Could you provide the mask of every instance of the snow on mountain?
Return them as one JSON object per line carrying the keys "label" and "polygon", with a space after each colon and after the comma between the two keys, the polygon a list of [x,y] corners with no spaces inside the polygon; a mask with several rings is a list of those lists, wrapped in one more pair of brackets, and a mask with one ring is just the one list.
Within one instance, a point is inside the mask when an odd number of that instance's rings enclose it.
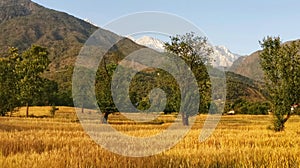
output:
{"label": "snow on mountain", "polygon": [[212,55],[212,60],[213,58],[212,65],[215,67],[231,67],[234,61],[238,59],[241,56],[237,54],[235,54],[230,51],[224,46],[215,46],[214,48],[213,46],[214,53]]}
{"label": "snow on mountain", "polygon": [[[230,51],[224,46],[214,46],[213,49],[214,51],[212,55],[212,65],[215,67],[231,67],[234,61],[238,59],[241,56],[237,54],[235,54]],[[135,39],[132,37],[128,37],[137,43],[145,46],[160,52],[163,52],[164,50],[164,42],[158,39],[156,39],[152,37],[147,36],[143,36],[143,37],[136,39]]]}
{"label": "snow on mountain", "polygon": [[137,43],[141,45],[143,45],[150,48],[160,52],[163,52],[164,50],[164,42],[160,40],[156,39],[152,37],[146,36],[144,36],[138,39],[136,39],[136,40],[131,37],[128,38],[131,38],[133,40]]}

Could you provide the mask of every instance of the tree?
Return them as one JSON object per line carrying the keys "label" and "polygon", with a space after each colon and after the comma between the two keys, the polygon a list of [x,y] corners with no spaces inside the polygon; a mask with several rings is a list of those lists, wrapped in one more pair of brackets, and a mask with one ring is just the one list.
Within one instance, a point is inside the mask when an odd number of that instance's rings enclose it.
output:
{"label": "tree", "polygon": [[50,63],[50,62],[48,58],[48,54],[47,49],[39,46],[32,46],[31,48],[27,50],[22,53],[22,59],[19,61],[17,69],[17,75],[21,77],[21,78],[18,83],[18,88],[19,86],[20,92],[19,97],[22,103],[26,105],[26,117],[28,117],[29,107],[33,102],[36,97],[40,96],[43,90],[44,82],[43,78],[40,76],[47,68]]}
{"label": "tree", "polygon": [[18,62],[21,58],[21,57],[18,53],[18,49],[14,48],[10,48],[7,54],[8,55],[2,55],[6,57],[0,59],[0,98],[1,96],[0,103],[0,115],[3,116],[8,112],[13,112],[15,108],[19,106],[20,104],[19,100],[18,100],[16,95],[20,94],[19,93],[19,89],[16,86],[20,77],[17,75],[15,70]]}
{"label": "tree", "polygon": [[[194,74],[198,82],[199,92],[201,96],[200,109],[201,110],[207,109],[209,105],[209,89],[210,87],[209,76],[207,72],[206,66],[209,66],[211,61],[209,57],[213,51],[207,43],[207,37],[201,37],[197,36],[192,32],[184,35],[177,35],[169,38],[172,41],[165,43],[165,48],[168,53],[174,54],[178,56],[185,61],[185,62],[189,67]],[[189,125],[188,119],[191,114],[186,114],[184,111],[182,114],[182,121],[184,125]],[[181,77],[187,81],[186,85],[188,85],[188,83],[189,79],[185,79],[185,75]],[[186,86],[183,89],[189,88]]]}
{"label": "tree", "polygon": [[118,111],[114,103],[111,92],[111,87],[112,77],[113,73],[117,66],[117,64],[111,63],[107,63],[105,59],[107,58],[104,58],[104,59],[101,63],[97,72],[96,79],[96,85],[95,83],[96,91],[96,96],[98,103],[100,109],[103,114],[103,116],[102,123],[107,124],[109,114],[113,113]]}
{"label": "tree", "polygon": [[39,90],[38,92],[39,94],[35,97],[34,98],[32,102],[32,105],[42,106],[45,105],[49,106],[50,105],[56,105],[57,100],[59,95],[58,92],[58,84],[54,81],[45,78],[41,78],[42,85],[41,85]]}
{"label": "tree", "polygon": [[26,104],[27,106],[26,116],[28,117],[28,111],[29,105],[35,104],[36,105],[49,105],[54,104],[57,96],[58,86],[56,82],[46,79],[41,77],[41,75],[47,68],[50,62],[48,58],[48,53],[45,48],[37,46],[32,46],[31,48],[25,51],[21,55],[17,48],[10,48],[7,53],[2,53],[1,56],[4,57],[0,59],[0,97],[1,95],[0,104],[0,113],[2,116],[9,112],[13,112],[16,108]]}
{"label": "tree", "polygon": [[300,102],[300,57],[299,53],[300,49],[300,42],[292,42],[288,44],[282,44],[280,37],[268,37],[259,42],[263,50],[260,54],[260,63],[264,72],[269,93],[269,97],[271,101],[273,108],[273,112],[275,117],[274,122],[274,131],[284,131],[284,125],[293,113],[291,110],[291,106]]}

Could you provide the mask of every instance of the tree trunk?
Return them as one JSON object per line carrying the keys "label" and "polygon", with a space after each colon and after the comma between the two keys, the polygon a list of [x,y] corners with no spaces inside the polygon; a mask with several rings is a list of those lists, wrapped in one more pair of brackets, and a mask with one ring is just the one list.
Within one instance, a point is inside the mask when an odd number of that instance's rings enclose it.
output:
{"label": "tree trunk", "polygon": [[107,112],[105,112],[103,118],[102,122],[103,124],[107,124],[108,123],[108,119],[109,113]]}
{"label": "tree trunk", "polygon": [[84,113],[84,103],[82,103],[82,105],[81,112]]}
{"label": "tree trunk", "polygon": [[30,117],[29,116],[29,103],[26,103],[26,118]]}
{"label": "tree trunk", "polygon": [[287,121],[291,116],[291,114],[289,112],[285,118],[284,117],[283,124],[286,122],[287,122]]}
{"label": "tree trunk", "polygon": [[10,107],[10,113],[9,117],[12,117],[13,111],[12,107],[11,109]]}
{"label": "tree trunk", "polygon": [[281,118],[277,118],[274,124],[276,125],[274,125],[275,127],[275,131],[277,132],[284,131],[285,125],[284,127],[285,124],[291,116],[291,113],[288,113],[285,118],[281,119],[283,118],[279,119]]}
{"label": "tree trunk", "polygon": [[188,126],[189,124],[189,122],[188,115],[184,113],[182,113],[182,122],[184,126]]}

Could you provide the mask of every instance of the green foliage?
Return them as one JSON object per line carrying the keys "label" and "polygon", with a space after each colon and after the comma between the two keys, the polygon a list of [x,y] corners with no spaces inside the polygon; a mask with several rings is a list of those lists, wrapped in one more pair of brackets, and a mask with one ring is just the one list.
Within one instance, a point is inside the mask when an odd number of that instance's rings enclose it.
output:
{"label": "green foliage", "polygon": [[212,62],[211,61],[209,57],[213,51],[207,44],[207,39],[206,37],[196,36],[195,33],[191,32],[192,33],[187,33],[184,35],[178,35],[171,37],[171,42],[166,42],[165,44],[165,48],[168,52],[176,55],[183,59],[189,66],[192,70],[202,65],[208,65]]}
{"label": "green foliage", "polygon": [[158,69],[148,72],[144,71],[137,73],[135,77],[134,77],[130,86],[130,97],[133,104],[138,104],[137,108],[141,110],[145,110],[149,108],[150,106],[150,101],[149,94],[153,89],[158,88],[162,89],[165,92],[167,100],[166,105],[164,112],[167,113],[178,112],[180,107],[180,98],[181,100],[179,87],[176,81],[169,73],[165,71],[160,69]]}
{"label": "green foliage", "polygon": [[53,103],[57,105],[58,106],[74,106],[73,102],[72,93],[72,82],[71,84],[74,67],[72,66],[68,66],[63,69],[56,71],[47,71],[41,76],[52,81],[56,83],[57,83],[58,90],[55,96],[55,99]]}
{"label": "green foliage", "polygon": [[246,99],[250,102],[260,102],[265,101],[268,95],[265,88],[265,84],[261,82],[255,81],[249,78],[236,74],[232,72],[226,72],[226,79],[227,93],[226,97],[227,101],[233,102],[239,99]]}
{"label": "green foliage", "polygon": [[[177,35],[171,38],[171,43],[165,43],[165,48],[168,53],[174,54],[178,56],[185,61],[190,68],[197,80],[199,89],[199,93],[201,96],[201,100],[199,108],[199,112],[203,113],[208,112],[208,108],[210,99],[210,81],[207,69],[210,65],[211,61],[209,56],[211,55],[213,51],[207,44],[207,37],[201,37],[197,36],[192,32],[184,35]],[[181,77],[187,81],[190,79],[185,79],[185,77]]]}
{"label": "green foliage", "polygon": [[300,42],[292,42],[289,44],[285,44],[283,45],[279,37],[268,37],[263,39],[260,43],[263,50],[260,54],[261,63],[260,63],[265,74],[267,87],[270,95],[270,99],[273,106],[273,111],[275,116],[274,127],[274,131],[280,131],[284,130],[284,124],[289,118],[292,114],[291,109],[291,105],[296,104],[300,102],[300,57],[299,53],[300,49]]}
{"label": "green foliage", "polygon": [[58,106],[68,106],[72,107],[74,106],[73,102],[72,93],[70,90],[63,91],[61,90],[57,92],[55,97],[56,97],[54,102],[52,102]]}
{"label": "green foliage", "polygon": [[40,75],[46,70],[50,62],[48,58],[48,53],[46,49],[38,46],[32,46],[31,48],[22,53],[22,58],[18,63],[18,65],[16,69],[17,73],[17,75],[21,77],[21,78],[18,83],[18,88],[19,86],[20,92],[19,97],[23,105],[28,104],[32,104],[34,100],[35,99],[40,96],[43,91],[44,88],[43,88],[45,81]]}
{"label": "green foliage", "polygon": [[111,88],[112,76],[114,71],[117,66],[117,64],[112,63],[108,64],[107,65],[105,61],[102,61],[102,63],[100,65],[96,75],[96,85],[95,83],[96,91],[96,96],[100,110],[104,113],[108,113],[117,112],[117,108],[116,108],[112,97]]}
{"label": "green foliage", "polygon": [[5,115],[7,112],[11,112],[17,107],[24,105],[47,105],[53,103],[55,100],[55,98],[58,87],[56,83],[47,79],[42,78],[41,75],[47,68],[50,62],[48,58],[48,53],[46,49],[38,46],[34,46],[20,54],[16,48],[11,48],[8,53],[2,53],[5,58],[1,58],[0,63],[0,87],[1,91],[0,110],[1,115]]}
{"label": "green foliage", "polygon": [[236,114],[240,114],[257,115],[267,115],[271,107],[270,103],[266,101],[260,102],[249,102],[251,101],[244,99],[240,98],[232,102],[227,101],[225,108],[225,112],[227,112],[231,110],[234,110]]}
{"label": "green foliage", "polygon": [[[156,88],[160,88],[166,93],[167,101],[166,107],[164,110],[165,113],[178,112],[180,107],[180,92],[179,87],[174,78],[170,74],[165,71],[160,69],[155,69],[149,70],[145,70],[137,73],[130,82],[129,91],[129,97],[133,105],[138,109],[142,111],[149,109],[150,105],[150,99],[149,95],[152,90]],[[112,63],[107,65],[108,74],[106,71],[101,65],[97,73],[96,86],[96,94],[99,106],[101,111],[110,113],[115,112],[118,110],[115,106],[112,98],[111,89],[112,75],[117,65]],[[117,82],[121,84],[123,82],[128,81],[128,76],[124,75],[119,78]],[[125,99],[126,93],[120,93],[117,98],[121,100]],[[120,71],[128,72],[129,74],[130,70],[120,65],[119,66],[122,70]]]}
{"label": "green foliage", "polygon": [[[207,44],[207,37],[202,37],[196,36],[193,32],[182,35],[178,35],[171,37],[170,42],[165,42],[165,50],[169,53],[174,54],[178,56],[185,61],[185,62],[189,67],[194,74],[198,83],[199,91],[200,96],[201,94],[199,109],[202,112],[207,112],[208,110],[210,98],[210,81],[208,73],[206,67],[209,66],[211,61],[209,57],[213,51]],[[183,114],[183,124],[188,126],[188,118],[190,114]],[[190,79],[186,79],[183,75],[181,78],[187,81],[184,88],[188,88],[188,81],[192,81]]]}
{"label": "green foliage", "polygon": [[58,102],[58,94],[59,96],[58,89],[58,84],[54,81],[45,78],[41,78],[42,84],[39,89],[38,94],[34,97],[31,105],[40,106],[46,105],[50,105],[54,103]]}
{"label": "green foliage", "polygon": [[19,88],[15,86],[17,84],[20,77],[16,73],[17,62],[21,59],[21,57],[18,53],[18,50],[15,48],[10,48],[8,53],[5,55],[9,55],[5,58],[0,58],[0,98],[1,96],[0,103],[0,115],[4,116],[7,112],[12,112],[14,109],[20,105],[20,103],[16,95],[20,94],[19,93]]}

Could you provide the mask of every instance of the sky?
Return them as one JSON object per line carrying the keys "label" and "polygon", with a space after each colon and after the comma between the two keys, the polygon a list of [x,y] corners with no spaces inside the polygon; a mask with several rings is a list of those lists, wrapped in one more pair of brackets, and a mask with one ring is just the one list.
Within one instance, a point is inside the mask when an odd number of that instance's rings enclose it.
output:
{"label": "sky", "polygon": [[211,0],[148,0],[118,0],[105,0],[101,1],[97,0],[75,0],[71,1],[43,0],[32,0],[35,2],[49,8],[65,12],[82,19],[88,19],[97,25],[101,27],[116,19],[129,14],[146,11],[154,11],[165,12],[177,15],[189,21],[197,26],[204,32],[211,43],[215,45],[223,45],[233,52],[242,55],[248,55],[260,49],[259,41],[268,36],[280,36],[282,41],[286,41],[300,39],[300,1],[298,0]]}

